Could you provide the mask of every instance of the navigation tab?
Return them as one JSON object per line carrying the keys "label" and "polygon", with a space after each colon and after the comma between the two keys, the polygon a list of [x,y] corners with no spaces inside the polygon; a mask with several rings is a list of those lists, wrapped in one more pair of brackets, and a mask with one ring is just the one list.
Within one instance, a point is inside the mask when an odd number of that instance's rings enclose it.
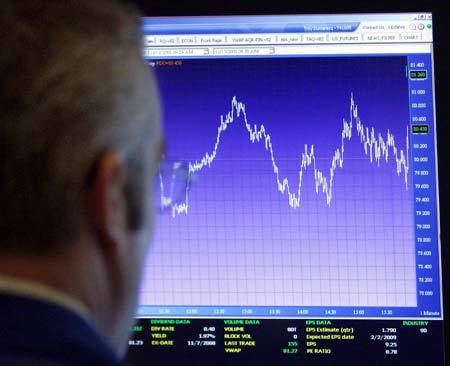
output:
{"label": "navigation tab", "polygon": [[156,38],[156,45],[178,45],[178,36],[160,36]]}
{"label": "navigation tab", "polygon": [[199,35],[197,38],[199,44],[205,45],[210,44],[223,44],[227,43],[227,37],[223,35]]}
{"label": "navigation tab", "polygon": [[245,34],[241,35],[232,35],[227,37],[229,43],[234,44],[270,44],[277,43],[277,37],[276,35],[266,34]]}
{"label": "navigation tab", "polygon": [[179,36],[178,40],[179,44],[184,45],[193,45],[197,43],[197,37],[193,35],[181,35],[183,36]]}
{"label": "navigation tab", "polygon": [[362,42],[363,40],[362,34],[351,34],[339,33],[337,34],[331,34],[329,38],[332,43],[349,43]]}
{"label": "navigation tab", "polygon": [[298,44],[303,42],[303,35],[299,34],[280,34],[278,37],[278,43],[281,44]]}
{"label": "navigation tab", "polygon": [[328,34],[307,34],[309,35],[304,35],[304,43],[313,43],[317,44],[318,43],[327,43],[329,42],[329,38]]}
{"label": "navigation tab", "polygon": [[401,40],[400,34],[396,33],[372,33],[364,35],[364,40],[370,42],[381,42],[385,43],[392,42],[400,42]]}
{"label": "navigation tab", "polygon": [[422,40],[422,33],[402,33],[400,36],[403,41],[418,41]]}

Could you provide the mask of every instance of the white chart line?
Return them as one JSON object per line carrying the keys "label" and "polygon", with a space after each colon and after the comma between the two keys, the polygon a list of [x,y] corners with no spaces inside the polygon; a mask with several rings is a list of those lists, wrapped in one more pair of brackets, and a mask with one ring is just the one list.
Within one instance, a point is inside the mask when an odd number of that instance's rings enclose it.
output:
{"label": "white chart line", "polygon": [[[269,153],[278,189],[281,194],[287,194],[289,205],[294,209],[299,208],[301,203],[301,193],[303,174],[308,167],[313,166],[316,192],[318,194],[320,189],[326,196],[327,205],[331,206],[334,176],[337,168],[343,168],[344,160],[345,142],[352,140],[354,124],[356,129],[356,134],[364,150],[365,155],[370,158],[370,163],[376,162],[379,167],[382,159],[388,162],[390,153],[395,157],[397,176],[404,172],[405,187],[408,188],[409,154],[409,135],[408,124],[406,128],[406,154],[396,146],[394,137],[388,129],[385,138],[380,133],[376,134],[374,128],[369,128],[364,126],[358,114],[358,109],[351,92],[350,105],[350,120],[343,119],[343,128],[341,134],[341,146],[336,149],[332,158],[328,178],[321,170],[317,169],[314,145],[304,145],[304,151],[299,159],[301,161],[299,173],[299,183],[296,191],[292,190],[287,177],[281,178],[277,161],[273,152],[273,146],[270,135],[263,124],[252,126],[248,121],[244,103],[238,102],[236,96],[232,97],[231,109],[225,116],[221,115],[215,143],[211,152],[206,152],[202,158],[188,164],[189,169],[188,174],[195,174],[206,168],[211,168],[220,145],[222,135],[233,122],[242,114],[244,125],[248,132],[250,143],[257,143],[264,142],[265,148]],[[183,213],[187,214],[189,210],[189,178],[186,189],[184,202],[178,203],[173,202],[172,197],[164,195],[164,182],[160,175],[161,202],[162,206],[171,208],[173,218]],[[173,167],[174,171],[180,167],[180,163],[175,163]]]}

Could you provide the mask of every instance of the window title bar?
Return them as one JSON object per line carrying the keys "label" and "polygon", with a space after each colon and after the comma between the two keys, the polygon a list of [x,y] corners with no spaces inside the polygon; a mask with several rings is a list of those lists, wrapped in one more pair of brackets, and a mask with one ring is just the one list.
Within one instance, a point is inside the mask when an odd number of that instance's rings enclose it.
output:
{"label": "window title bar", "polygon": [[212,34],[235,33],[306,33],[311,32],[315,33],[326,32],[353,32],[359,29],[361,25],[367,22],[377,22],[381,24],[385,22],[411,22],[418,25],[422,22],[432,22],[432,13],[389,13],[387,14],[350,14],[328,15],[275,15],[269,16],[265,15],[245,16],[211,16],[189,17],[154,17],[142,19],[142,29],[144,34],[164,35],[175,34]]}

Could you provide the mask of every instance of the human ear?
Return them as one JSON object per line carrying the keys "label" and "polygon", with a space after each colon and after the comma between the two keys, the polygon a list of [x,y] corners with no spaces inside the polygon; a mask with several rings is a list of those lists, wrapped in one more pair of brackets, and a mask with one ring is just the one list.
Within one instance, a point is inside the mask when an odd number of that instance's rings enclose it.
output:
{"label": "human ear", "polygon": [[92,183],[87,192],[87,206],[88,210],[89,224],[95,236],[96,240],[103,250],[118,250],[118,246],[125,238],[127,230],[127,209],[124,191],[125,179],[125,172],[124,161],[118,152],[113,151],[104,153],[98,160]]}

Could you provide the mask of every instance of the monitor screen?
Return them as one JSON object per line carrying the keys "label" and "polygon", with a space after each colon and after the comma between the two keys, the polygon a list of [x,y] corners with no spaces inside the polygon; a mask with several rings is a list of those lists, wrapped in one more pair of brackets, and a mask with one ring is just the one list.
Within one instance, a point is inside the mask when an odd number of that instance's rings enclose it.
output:
{"label": "monitor screen", "polygon": [[131,365],[303,365],[444,365],[443,314],[434,78],[433,13],[413,13],[310,15],[161,17],[143,18],[143,55],[158,80],[163,108],[163,124],[167,150],[157,178],[155,194],[159,205],[153,242],[147,259],[128,359]]}

